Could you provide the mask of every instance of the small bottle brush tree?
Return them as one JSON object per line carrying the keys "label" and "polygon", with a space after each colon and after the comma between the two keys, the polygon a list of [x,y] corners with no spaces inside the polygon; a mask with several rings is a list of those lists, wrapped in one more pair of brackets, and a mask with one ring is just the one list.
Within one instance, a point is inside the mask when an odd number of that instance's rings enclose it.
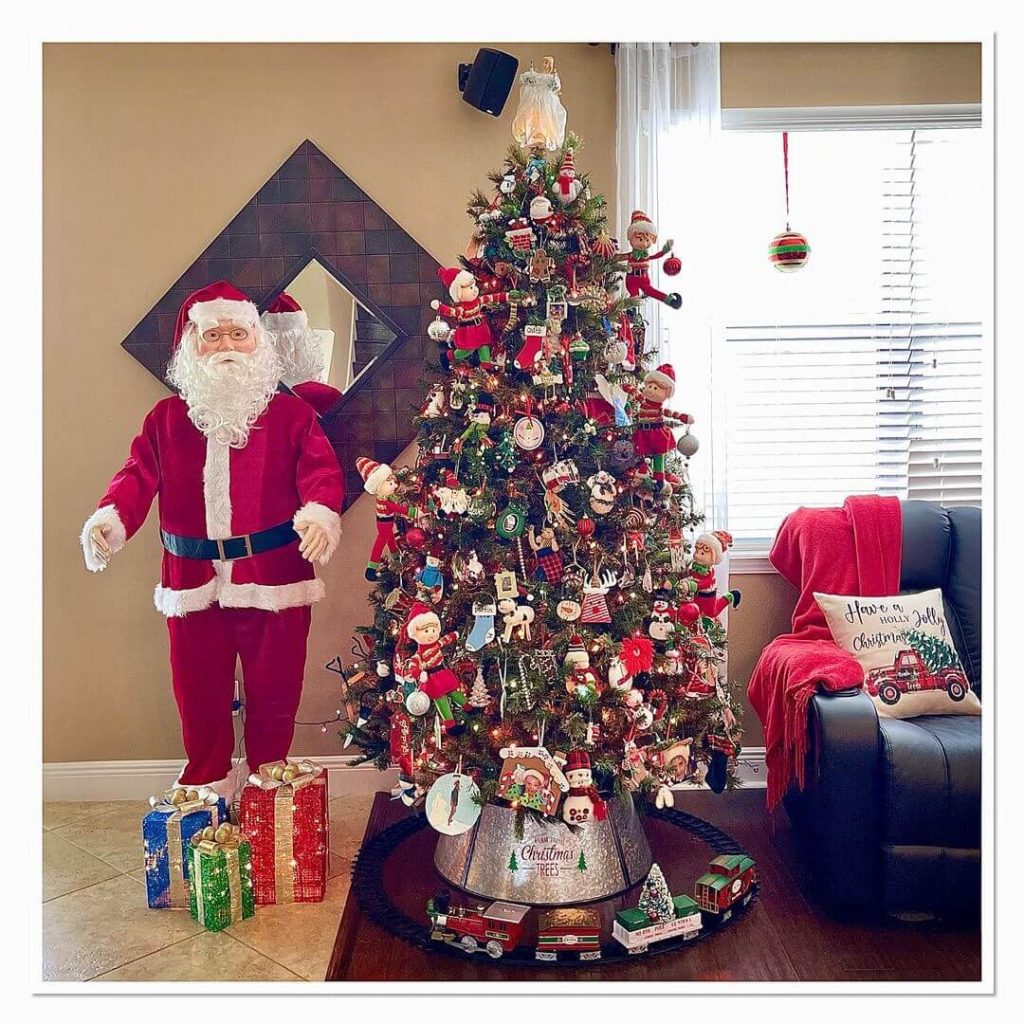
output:
{"label": "small bottle brush tree", "polygon": [[675,914],[673,899],[670,891],[659,864],[654,864],[647,878],[644,882],[638,904],[638,909],[645,913],[652,922],[660,922],[672,919]]}
{"label": "small bottle brush tree", "polygon": [[[430,395],[417,420],[419,457],[415,467],[395,471],[397,489],[377,513],[398,535],[398,550],[382,559],[372,595],[373,619],[359,631],[367,667],[352,695],[373,712],[362,726],[351,725],[346,735],[383,769],[395,763],[419,793],[460,761],[478,780],[484,802],[494,799],[504,748],[542,746],[553,752],[587,748],[598,788],[609,795],[624,786],[652,800],[660,784],[656,752],[672,741],[717,732],[736,707],[716,670],[724,655],[725,631],[718,619],[701,615],[696,582],[707,570],[690,563],[702,519],[688,488],[685,459],[674,450],[651,457],[651,438],[664,400],[675,391],[675,371],[645,349],[644,297],[629,297],[620,285],[628,264],[608,233],[606,204],[583,173],[572,190],[562,187],[581,142],[572,133],[553,155],[511,147],[503,166],[491,175],[494,194],[476,193],[468,204],[475,231],[463,266],[442,271],[430,337],[439,343],[439,365],[422,387]],[[416,588],[428,553],[439,558],[444,587]],[[367,459],[367,489],[388,476]],[[686,382],[684,350],[676,358],[679,382]],[[658,436],[671,449],[673,419]],[[439,622],[434,634],[419,629],[433,614]],[[440,372],[444,396],[430,387]],[[407,629],[414,601],[416,630]],[[632,220],[654,229],[638,212]]]}

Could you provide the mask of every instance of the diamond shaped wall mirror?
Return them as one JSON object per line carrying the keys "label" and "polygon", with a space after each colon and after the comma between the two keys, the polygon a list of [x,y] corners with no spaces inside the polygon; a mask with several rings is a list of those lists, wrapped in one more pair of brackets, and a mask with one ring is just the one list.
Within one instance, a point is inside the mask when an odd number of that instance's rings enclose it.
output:
{"label": "diamond shaped wall mirror", "polygon": [[322,416],[322,424],[337,453],[346,477],[346,505],[361,493],[362,483],[354,463],[359,454],[390,462],[416,436],[411,420],[425,393],[422,384],[425,361],[433,346],[424,333],[433,315],[428,302],[438,295],[437,262],[315,145],[307,139],[278,169],[182,274],[122,342],[124,348],[162,381],[169,354],[174,322],[180,304],[194,288],[224,278],[248,293],[263,311],[285,289],[306,309],[325,346],[324,380],[344,392],[338,402]]}

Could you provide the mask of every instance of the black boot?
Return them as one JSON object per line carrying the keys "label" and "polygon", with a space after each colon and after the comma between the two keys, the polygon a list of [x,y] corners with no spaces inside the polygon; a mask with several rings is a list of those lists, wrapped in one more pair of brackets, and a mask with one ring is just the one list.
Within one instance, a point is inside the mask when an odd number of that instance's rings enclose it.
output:
{"label": "black boot", "polygon": [[666,295],[665,302],[667,305],[674,309],[679,309],[682,305],[682,296],[678,293],[673,292]]}
{"label": "black boot", "polygon": [[711,752],[705,779],[710,789],[717,794],[723,792],[726,786],[728,757],[724,751],[716,750]]}

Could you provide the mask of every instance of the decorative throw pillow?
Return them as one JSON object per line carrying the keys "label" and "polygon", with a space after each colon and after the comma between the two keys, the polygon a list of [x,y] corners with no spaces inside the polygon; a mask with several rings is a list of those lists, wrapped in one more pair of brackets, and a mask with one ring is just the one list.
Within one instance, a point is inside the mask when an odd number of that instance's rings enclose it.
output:
{"label": "decorative throw pillow", "polygon": [[938,714],[981,714],[981,702],[971,689],[956,651],[945,619],[941,589],[935,589],[919,593],[886,597],[854,597],[815,593],[814,597],[825,616],[836,644],[849,653],[862,665],[865,675],[865,690],[873,700],[880,716],[898,718]]}

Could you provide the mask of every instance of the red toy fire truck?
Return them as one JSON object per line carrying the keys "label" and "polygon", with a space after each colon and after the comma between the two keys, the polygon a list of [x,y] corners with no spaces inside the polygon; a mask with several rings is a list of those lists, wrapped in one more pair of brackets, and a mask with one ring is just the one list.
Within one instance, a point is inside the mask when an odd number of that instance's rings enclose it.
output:
{"label": "red toy fire truck", "polygon": [[966,697],[969,684],[963,671],[954,667],[948,667],[932,672],[916,651],[911,649],[898,652],[892,667],[876,669],[867,674],[866,689],[871,696],[876,696],[887,705],[895,705],[904,693],[941,689],[946,691],[951,700],[958,702]]}
{"label": "red toy fire truck", "polygon": [[733,906],[739,903],[745,905],[751,900],[753,884],[756,878],[755,863],[753,859],[743,854],[720,855],[710,862],[708,871],[697,880],[694,887],[695,900],[702,912],[718,915],[723,922],[731,916]]}
{"label": "red toy fire truck", "polygon": [[470,954],[481,950],[495,959],[516,948],[520,941],[524,927],[523,922],[530,908],[522,905],[498,901],[489,904],[470,907],[453,904],[450,893],[442,892],[427,901],[427,913],[432,922],[431,939],[458,946]]}

